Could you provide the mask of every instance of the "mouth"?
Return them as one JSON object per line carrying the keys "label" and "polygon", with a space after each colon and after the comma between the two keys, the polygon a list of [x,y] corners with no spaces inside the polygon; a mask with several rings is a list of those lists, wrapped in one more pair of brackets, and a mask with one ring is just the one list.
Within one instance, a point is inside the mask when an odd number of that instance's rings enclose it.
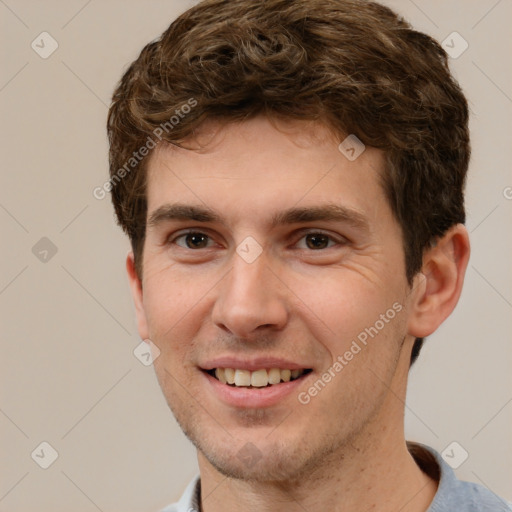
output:
{"label": "mouth", "polygon": [[286,369],[276,368],[260,369],[253,371],[244,369],[226,368],[215,368],[203,371],[223,384],[235,388],[263,388],[276,386],[280,384],[298,380],[311,373],[312,369]]}

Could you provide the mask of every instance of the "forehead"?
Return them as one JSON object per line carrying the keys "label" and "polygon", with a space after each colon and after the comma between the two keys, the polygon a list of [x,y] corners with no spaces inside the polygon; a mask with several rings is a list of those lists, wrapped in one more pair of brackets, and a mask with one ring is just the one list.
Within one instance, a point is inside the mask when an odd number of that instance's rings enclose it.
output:
{"label": "forehead", "polygon": [[236,215],[261,219],[267,214],[274,217],[277,211],[295,206],[316,206],[322,203],[337,204],[361,213],[371,219],[383,214],[386,204],[379,177],[384,170],[384,155],[380,150],[368,147],[354,160],[347,158],[346,144],[339,150],[339,144],[346,138],[337,138],[329,129],[318,123],[295,121],[274,123],[263,117],[247,121],[222,125],[212,123],[206,124],[196,138],[187,142],[188,149],[159,145],[149,160],[147,170],[148,217],[157,209],[168,203],[194,204]]}

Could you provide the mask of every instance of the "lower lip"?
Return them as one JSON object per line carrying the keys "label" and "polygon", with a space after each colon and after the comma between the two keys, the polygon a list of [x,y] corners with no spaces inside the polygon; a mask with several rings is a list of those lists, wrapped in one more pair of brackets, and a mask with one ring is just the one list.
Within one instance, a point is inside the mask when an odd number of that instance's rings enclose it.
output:
{"label": "lower lip", "polygon": [[231,406],[243,408],[262,408],[274,406],[293,393],[298,396],[298,389],[303,383],[305,379],[309,377],[311,373],[292,381],[282,383],[260,388],[255,388],[237,387],[224,384],[204,371],[201,371],[213,391],[220,400]]}

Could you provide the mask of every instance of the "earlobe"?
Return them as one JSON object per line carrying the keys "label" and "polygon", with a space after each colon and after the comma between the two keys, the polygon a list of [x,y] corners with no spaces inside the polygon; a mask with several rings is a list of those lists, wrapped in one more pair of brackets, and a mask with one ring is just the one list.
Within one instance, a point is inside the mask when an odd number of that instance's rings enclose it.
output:
{"label": "earlobe", "polygon": [[409,334],[416,337],[424,337],[432,334],[454,309],[459,299],[462,289],[465,273],[469,259],[470,251],[469,237],[466,228],[461,224],[457,224],[448,230],[446,234],[437,241],[436,245],[426,251],[423,258],[423,265],[421,273],[416,276],[412,292],[412,299],[408,326]]}
{"label": "earlobe", "polygon": [[137,272],[135,264],[133,252],[130,251],[127,256],[126,263],[126,268],[128,276],[131,292],[135,307],[136,313],[136,317],[139,335],[144,340],[149,339],[149,335],[143,301],[143,293],[141,280]]}

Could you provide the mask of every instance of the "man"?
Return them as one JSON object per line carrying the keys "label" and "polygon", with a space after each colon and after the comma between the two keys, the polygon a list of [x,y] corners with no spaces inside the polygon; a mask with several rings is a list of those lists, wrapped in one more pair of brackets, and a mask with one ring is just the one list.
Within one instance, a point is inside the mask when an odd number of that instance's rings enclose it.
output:
{"label": "man", "polygon": [[112,197],[119,222],[130,238],[133,250],[126,260],[141,337],[152,346],[158,381],[180,426],[197,448],[200,476],[190,484],[179,503],[165,511],[396,511],[509,511],[505,502],[480,485],[460,482],[434,449],[405,442],[403,420],[408,371],[424,341],[452,312],[460,296],[469,255],[463,192],[470,151],[467,102],[448,70],[446,54],[434,39],[417,32],[383,5],[353,0],[206,0],[180,16],[158,40],[147,45],[122,78],[114,94],[108,122]]}

